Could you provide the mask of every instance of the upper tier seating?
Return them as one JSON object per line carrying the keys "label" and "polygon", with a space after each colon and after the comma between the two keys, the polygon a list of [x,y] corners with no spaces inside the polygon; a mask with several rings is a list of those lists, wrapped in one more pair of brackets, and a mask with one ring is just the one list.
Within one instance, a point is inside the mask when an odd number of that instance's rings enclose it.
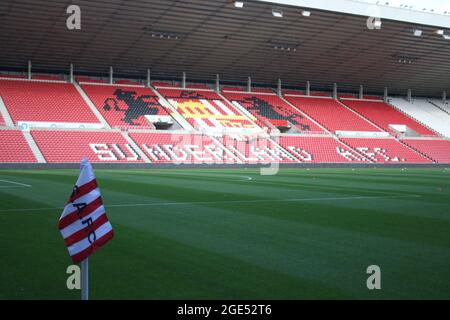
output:
{"label": "upper tier seating", "polygon": [[44,130],[46,131],[37,130],[32,132],[32,135],[47,162],[50,163],[77,163],[81,161],[83,157],[87,157],[91,162],[142,162],[143,160],[130,144],[126,140],[120,132],[90,131],[70,131]]}
{"label": "upper tier seating", "polygon": [[431,101],[445,112],[448,114],[450,114],[450,104],[448,100],[444,103],[441,99],[431,99]]}
{"label": "upper tier seating", "polygon": [[341,143],[330,137],[317,137],[285,136],[281,136],[278,141],[280,145],[303,162],[308,163],[343,163],[352,162],[357,163],[364,162],[368,162],[368,160]]}
{"label": "upper tier seating", "polygon": [[152,133],[138,133],[132,132],[129,135],[147,156],[152,163],[197,164],[208,164],[235,163],[234,156],[219,143],[215,142],[211,137],[199,134],[188,134]]}
{"label": "upper tier seating", "polygon": [[422,135],[436,136],[436,133],[425,127],[389,105],[381,101],[379,102],[355,100],[342,100],[346,105],[365,117],[386,131],[391,132],[396,132],[388,126],[391,125],[406,125],[411,129]]}
{"label": "upper tier seating", "polygon": [[421,153],[425,154],[440,163],[450,163],[450,140],[429,140],[409,139],[405,139],[401,141]]}
{"label": "upper tier seating", "polygon": [[213,91],[207,91],[191,89],[159,89],[158,90],[177,110],[193,127],[199,130],[216,130],[233,129],[237,131],[242,129],[259,130],[257,126],[254,124],[235,107],[223,100],[218,94]]}
{"label": "upper tier seating", "polygon": [[0,163],[36,163],[37,161],[22,132],[17,130],[0,130]]}
{"label": "upper tier seating", "polygon": [[81,84],[82,88],[111,127],[124,129],[129,128],[151,128],[144,115],[156,115],[167,116],[168,112],[159,104],[159,99],[152,89],[141,87],[136,87],[101,85]]}
{"label": "upper tier seating", "polygon": [[303,132],[324,132],[321,128],[287,103],[275,94],[240,93],[226,92],[226,91],[222,93],[228,100],[245,108],[253,114],[258,120],[258,125],[262,127],[266,127],[266,122],[268,122],[275,126],[285,126],[288,121],[298,129]]}
{"label": "upper tier seating", "polygon": [[429,128],[437,132],[446,137],[450,138],[450,114],[437,107],[425,99],[416,98],[411,102],[401,98],[392,98],[390,103],[408,115],[415,120],[425,125]]}
{"label": "upper tier seating", "polygon": [[397,141],[393,138],[366,139],[364,138],[345,138],[347,139],[340,139],[345,143],[361,153],[373,162],[380,163],[433,163],[423,156]]}
{"label": "upper tier seating", "polygon": [[299,109],[311,117],[332,132],[339,131],[365,131],[376,132],[380,130],[373,125],[346,108],[334,99],[320,98],[298,97],[286,95],[286,99],[293,104]]}
{"label": "upper tier seating", "polygon": [[99,123],[99,121],[92,111],[79,94],[74,86],[68,83],[52,83],[28,81],[16,80],[0,80],[0,94],[7,108],[12,119],[16,125],[18,121],[51,122],[78,123]]}

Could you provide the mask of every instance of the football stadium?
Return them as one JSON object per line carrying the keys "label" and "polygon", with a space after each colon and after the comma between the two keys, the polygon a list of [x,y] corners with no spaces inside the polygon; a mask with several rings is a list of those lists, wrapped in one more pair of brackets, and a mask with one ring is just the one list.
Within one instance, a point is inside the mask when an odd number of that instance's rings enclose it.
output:
{"label": "football stadium", "polygon": [[450,3],[443,1],[422,1],[284,0],[132,0],[59,1],[1,0],[0,9],[0,300],[77,300],[81,299],[195,300],[450,299],[450,99]]}

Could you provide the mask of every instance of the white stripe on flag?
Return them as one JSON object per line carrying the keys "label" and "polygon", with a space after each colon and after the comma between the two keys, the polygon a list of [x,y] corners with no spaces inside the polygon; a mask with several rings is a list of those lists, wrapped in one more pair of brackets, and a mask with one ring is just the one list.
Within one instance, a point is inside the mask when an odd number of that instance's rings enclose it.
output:
{"label": "white stripe on flag", "polygon": [[[100,188],[96,188],[89,193],[81,197],[74,201],[75,204],[85,203],[88,204],[95,200],[99,197],[101,196],[99,189]],[[60,219],[60,220],[67,215],[78,210],[77,209],[73,204],[74,203],[68,203],[65,207],[63,211],[63,213]]]}
{"label": "white stripe on flag", "polygon": [[[77,232],[87,227],[86,226],[86,225],[82,223],[82,220],[78,220],[76,221],[60,231],[64,239],[68,238],[68,237]],[[105,213],[105,209],[103,205],[102,205],[90,214],[84,217],[83,216],[83,221],[88,220],[90,217],[92,220],[92,222],[95,222],[99,217]]]}
{"label": "white stripe on flag", "polygon": [[[104,206],[102,205],[100,191],[98,187],[88,193],[73,201],[73,199],[96,186],[96,181],[92,166],[86,157],[81,162],[80,174],[73,192],[69,199],[69,203],[64,208],[64,210],[60,218],[59,229],[64,239],[73,262],[76,263],[85,262],[87,258],[101,246],[111,239],[111,237],[104,238],[103,241],[97,241],[109,233],[113,234],[113,229],[107,217]],[[90,206],[87,210],[85,206],[78,208],[73,205],[82,203]],[[96,222],[101,226],[95,225]],[[83,217],[83,211],[86,216]]]}
{"label": "white stripe on flag", "polygon": [[[69,252],[70,256],[73,256],[85,250],[91,246],[92,245],[89,241],[87,237],[82,240],[68,247]],[[110,222],[106,222],[101,226],[95,230],[96,239],[99,239],[112,230],[112,226],[111,226]]]}

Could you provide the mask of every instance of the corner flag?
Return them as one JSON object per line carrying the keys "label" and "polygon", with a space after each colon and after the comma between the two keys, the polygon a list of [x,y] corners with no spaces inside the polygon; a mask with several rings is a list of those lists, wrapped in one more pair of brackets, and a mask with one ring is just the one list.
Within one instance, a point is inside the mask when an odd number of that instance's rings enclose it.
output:
{"label": "corner flag", "polygon": [[112,227],[109,221],[104,208],[101,196],[91,164],[85,157],[81,163],[80,174],[75,186],[60,218],[58,226],[72,259],[75,264],[81,263],[82,271],[82,299],[88,300],[88,257],[94,253],[97,249],[107,243],[114,235]]}

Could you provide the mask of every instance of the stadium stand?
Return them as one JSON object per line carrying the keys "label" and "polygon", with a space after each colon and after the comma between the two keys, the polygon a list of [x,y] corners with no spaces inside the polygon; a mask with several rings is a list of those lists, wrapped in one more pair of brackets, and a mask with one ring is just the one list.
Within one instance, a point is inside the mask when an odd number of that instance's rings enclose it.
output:
{"label": "stadium stand", "polygon": [[435,106],[439,108],[443,111],[450,115],[450,105],[448,101],[444,102],[441,100],[434,99],[430,99],[430,102],[434,104]]}
{"label": "stadium stand", "polygon": [[123,129],[134,128],[150,129],[153,128],[145,117],[147,115],[151,115],[168,116],[169,114],[164,107],[162,107],[156,94],[150,88],[118,86],[87,84],[82,84],[81,87],[111,127]]}
{"label": "stadium stand", "polygon": [[379,132],[379,129],[364,119],[348,109],[335,100],[334,99],[322,98],[300,97],[298,96],[286,95],[285,98],[303,112],[311,117],[332,132],[339,131],[351,131],[374,132]]}
{"label": "stadium stand", "polygon": [[379,126],[388,132],[397,133],[390,125],[404,125],[421,135],[428,136],[437,136],[434,132],[415,121],[403,113],[394,108],[390,105],[384,102],[355,100],[342,100],[344,104]]}
{"label": "stadium stand", "polygon": [[0,94],[7,108],[12,119],[16,125],[19,121],[42,122],[81,123],[99,123],[99,121],[78,93],[73,85],[68,83],[42,82],[15,80],[0,80]]}
{"label": "stadium stand", "polygon": [[368,160],[364,157],[352,150],[347,146],[331,137],[325,137],[309,136],[305,137],[301,136],[280,136],[278,141],[280,145],[303,162],[308,163],[342,163],[353,162],[357,163],[368,162]]}
{"label": "stadium stand", "polygon": [[269,94],[247,93],[240,93],[225,91],[223,91],[223,95],[235,105],[238,105],[246,109],[251,112],[251,114],[257,118],[257,124],[261,127],[267,127],[269,123],[276,127],[284,127],[289,128],[291,125],[297,128],[298,131],[308,133],[323,132],[322,128],[321,128],[283,100],[274,93]]}
{"label": "stadium stand", "polygon": [[141,162],[143,161],[136,150],[127,141],[120,132],[114,131],[71,131],[49,130],[35,130],[31,132],[32,136],[42,153],[48,163],[78,163],[85,155],[92,162]]}
{"label": "stadium stand", "polygon": [[235,157],[219,143],[209,136],[199,134],[177,133],[172,134],[166,133],[154,133],[130,132],[129,135],[147,156],[152,163],[198,164],[227,163],[236,163]]}
{"label": "stadium stand", "polygon": [[355,150],[362,154],[374,163],[431,163],[431,161],[422,155],[414,151],[393,138],[377,138],[373,139],[361,138],[345,138],[341,140]]}
{"label": "stadium stand", "polygon": [[0,129],[0,163],[35,163],[37,162],[35,157],[22,132],[18,130]]}
{"label": "stadium stand", "polygon": [[426,155],[430,157],[434,160],[440,163],[450,163],[450,140],[442,140],[420,139],[403,139],[402,142],[418,152],[422,154]]}
{"label": "stadium stand", "polygon": [[437,107],[437,106],[427,101],[427,99],[416,98],[410,102],[402,98],[392,98],[390,103],[415,120],[420,123],[435,131],[443,136],[450,138],[450,114]]}
{"label": "stadium stand", "polygon": [[236,107],[231,105],[225,101],[215,92],[211,90],[182,89],[176,88],[167,89],[157,88],[158,91],[194,128],[203,131],[218,131],[237,132],[245,130],[250,131],[261,131],[252,121],[241,113]]}
{"label": "stadium stand", "polygon": [[242,163],[253,164],[284,163],[297,163],[302,162],[295,156],[278,145],[271,139],[267,137],[256,136],[254,137],[249,137],[245,139],[237,139],[227,135],[222,136],[219,141],[238,158]]}

